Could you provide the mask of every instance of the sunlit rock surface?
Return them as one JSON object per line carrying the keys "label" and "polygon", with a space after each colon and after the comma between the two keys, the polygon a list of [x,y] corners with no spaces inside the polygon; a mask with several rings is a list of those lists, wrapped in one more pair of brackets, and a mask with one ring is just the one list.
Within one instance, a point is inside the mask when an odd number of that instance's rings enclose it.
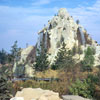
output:
{"label": "sunlit rock surface", "polygon": [[[25,88],[21,91],[19,91],[17,92],[15,97],[23,97],[24,99],[25,100],[63,100],[61,99],[60,99],[59,94],[49,90],[43,90],[39,88],[35,89],[29,88]],[[20,99],[11,99],[14,100],[22,100]]]}

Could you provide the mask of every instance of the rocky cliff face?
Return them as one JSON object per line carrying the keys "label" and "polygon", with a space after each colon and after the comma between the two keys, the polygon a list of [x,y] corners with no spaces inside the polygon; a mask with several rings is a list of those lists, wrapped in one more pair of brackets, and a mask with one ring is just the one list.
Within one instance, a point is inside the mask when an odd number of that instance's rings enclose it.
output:
{"label": "rocky cliff face", "polygon": [[[96,50],[96,59],[97,59],[98,59],[98,55],[100,55],[100,46],[93,40],[92,39],[88,34],[87,32],[81,25],[77,24],[69,14],[65,8],[61,8],[58,12],[58,14],[53,17],[54,18],[49,21],[48,22],[47,26],[42,29],[38,34],[39,34],[38,42],[37,43],[37,47],[39,48],[41,41],[44,45],[44,47],[48,49],[48,51],[51,55],[49,56],[49,60],[50,60],[52,64],[58,51],[61,46],[62,42],[63,39],[66,44],[66,48],[68,49],[72,49],[74,46],[82,48],[83,52],[88,46],[91,46],[95,48]],[[80,57],[81,61],[83,59],[84,55],[83,53]],[[79,56],[80,55],[76,54],[75,58],[79,59]],[[96,65],[100,64],[100,62],[99,64],[97,60],[96,60]]]}

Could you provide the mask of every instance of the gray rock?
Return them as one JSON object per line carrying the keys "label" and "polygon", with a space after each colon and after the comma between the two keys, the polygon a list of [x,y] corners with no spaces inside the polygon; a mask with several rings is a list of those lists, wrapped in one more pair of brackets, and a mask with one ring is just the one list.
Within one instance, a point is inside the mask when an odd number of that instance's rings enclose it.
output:
{"label": "gray rock", "polygon": [[63,100],[89,100],[91,99],[87,99],[80,96],[69,95],[66,95],[62,96]]}

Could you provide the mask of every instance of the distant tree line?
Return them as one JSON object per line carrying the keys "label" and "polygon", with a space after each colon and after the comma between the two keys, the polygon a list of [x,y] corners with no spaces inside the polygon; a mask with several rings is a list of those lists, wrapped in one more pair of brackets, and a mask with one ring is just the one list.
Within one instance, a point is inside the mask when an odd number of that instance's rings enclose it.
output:
{"label": "distant tree line", "polygon": [[10,53],[7,53],[3,48],[0,52],[0,64],[4,64],[2,65],[10,63],[14,63],[14,60],[18,60],[18,59],[20,56],[20,52],[21,48],[18,47],[17,42],[18,41],[15,41],[13,46],[11,48]]}

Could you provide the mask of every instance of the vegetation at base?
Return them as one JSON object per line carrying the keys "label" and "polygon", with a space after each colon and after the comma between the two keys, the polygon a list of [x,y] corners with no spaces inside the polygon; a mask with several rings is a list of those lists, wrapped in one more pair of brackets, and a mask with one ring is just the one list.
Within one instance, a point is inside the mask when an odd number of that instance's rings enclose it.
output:
{"label": "vegetation at base", "polygon": [[48,69],[49,65],[48,57],[47,50],[42,44],[41,42],[40,48],[37,49],[36,60],[35,61],[35,65],[34,66],[36,71],[44,71]]}
{"label": "vegetation at base", "polygon": [[92,71],[95,59],[94,57],[95,51],[93,48],[90,47],[89,46],[85,52],[85,56],[82,62],[81,61],[82,65],[82,70],[85,71]]}
{"label": "vegetation at base", "polygon": [[94,92],[94,87],[95,89],[93,82],[92,84],[90,79],[85,79],[82,81],[77,79],[75,82],[76,83],[73,83],[69,89],[71,94],[76,95],[77,95],[87,98],[93,98]]}
{"label": "vegetation at base", "polygon": [[11,94],[8,86],[8,80],[6,75],[2,72],[2,74],[0,71],[0,98],[4,99],[2,100],[7,100],[8,99],[9,100],[11,98]]}
{"label": "vegetation at base", "polygon": [[[15,94],[19,89],[20,91],[21,87],[25,88],[29,87],[34,88],[39,88],[52,90],[59,93],[61,95],[59,96],[69,94],[78,95],[87,98],[94,98],[97,100],[99,100],[100,96],[100,70],[94,72],[93,63],[94,65],[94,58],[95,50],[89,46],[85,52],[85,55],[83,61],[80,63],[76,64],[74,59],[73,58],[74,55],[77,54],[82,54],[83,52],[80,47],[77,47],[76,45],[71,49],[73,50],[67,50],[65,46],[66,46],[64,42],[63,37],[60,42],[61,42],[62,46],[58,43],[58,47],[61,47],[55,59],[55,60],[54,64],[50,67],[49,68],[48,55],[47,51],[41,42],[41,45],[39,49],[37,49],[36,61],[35,66],[36,73],[35,73],[37,80],[18,81],[14,83],[7,81],[10,80],[12,77],[12,67],[15,61],[19,61],[18,60],[20,56],[20,48],[18,48],[17,42],[16,40],[13,46],[12,45],[11,53],[9,54],[3,50],[1,51],[0,52],[0,62],[2,65],[2,67],[0,69],[0,96],[2,97],[4,96],[10,98],[10,93]],[[49,78],[60,79],[58,80],[44,81],[38,80],[38,78]],[[15,72],[19,73],[20,69]],[[20,68],[22,68],[22,65],[20,65]],[[6,65],[7,63],[8,65],[8,66]],[[2,91],[2,96],[1,94]],[[2,73],[3,72],[5,73]]]}
{"label": "vegetation at base", "polygon": [[69,50],[67,51],[65,46],[67,45],[63,42],[65,41],[62,42],[62,47],[60,48],[58,53],[56,57],[54,58],[56,59],[54,63],[55,64],[52,64],[51,68],[54,70],[65,68],[67,69],[68,68],[69,69],[73,67],[74,63],[74,59],[72,57],[72,52]]}

